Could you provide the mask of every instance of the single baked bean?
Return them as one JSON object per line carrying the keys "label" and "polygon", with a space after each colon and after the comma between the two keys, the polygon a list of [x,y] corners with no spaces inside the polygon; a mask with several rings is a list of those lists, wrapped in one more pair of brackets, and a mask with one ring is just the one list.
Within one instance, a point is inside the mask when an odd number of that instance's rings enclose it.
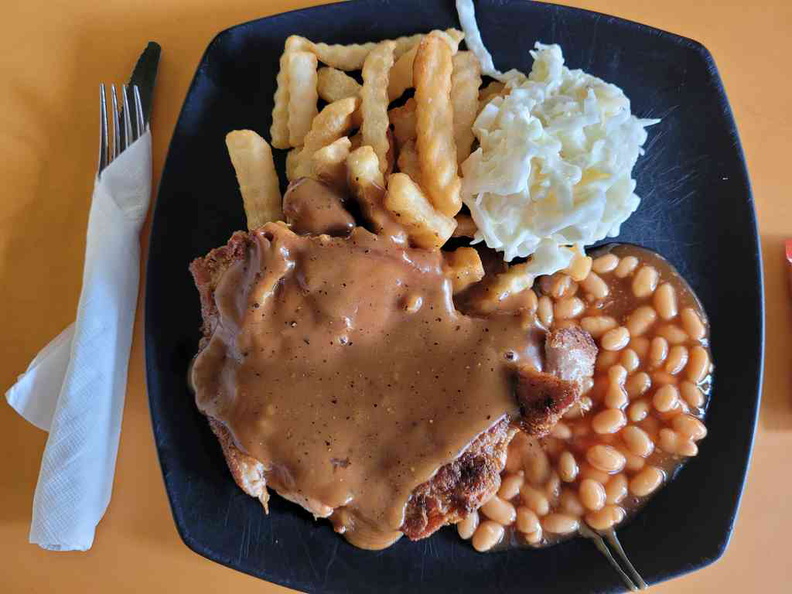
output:
{"label": "single baked bean", "polygon": [[553,320],[553,304],[551,299],[546,294],[538,298],[537,315],[539,320],[546,329],[551,327]]}
{"label": "single baked bean", "polygon": [[645,333],[657,319],[657,314],[651,306],[641,306],[634,311],[629,317],[626,323],[626,326],[631,336],[639,336]]}
{"label": "single baked bean", "polygon": [[521,474],[508,474],[502,481],[498,492],[498,496],[507,501],[512,499],[518,495],[524,482],[524,476]]}
{"label": "single baked bean", "polygon": [[617,323],[615,319],[609,316],[590,316],[584,317],[580,320],[581,327],[588,332],[595,339],[600,337],[607,331],[617,327]]}
{"label": "single baked bean", "polygon": [[612,477],[605,486],[606,496],[606,504],[612,505],[620,503],[628,493],[628,480],[624,474],[619,474]]}
{"label": "single baked bean", "polygon": [[622,470],[626,462],[622,453],[612,446],[599,444],[588,448],[586,452],[586,459],[591,465],[600,470],[607,473],[615,473]]}
{"label": "single baked bean", "polygon": [[639,298],[645,298],[650,296],[656,289],[659,278],[657,270],[648,264],[638,270],[633,280],[632,287],[633,294]]}
{"label": "single baked bean", "polygon": [[684,400],[691,406],[701,408],[705,402],[705,397],[702,391],[693,383],[689,381],[682,381],[679,386],[680,392]]}
{"label": "single baked bean", "polygon": [[546,453],[538,448],[534,448],[528,455],[524,457],[524,461],[525,475],[526,479],[535,484],[542,484],[548,479],[551,469],[549,460]]}
{"label": "single baked bean", "polygon": [[601,411],[594,416],[591,422],[593,430],[599,434],[612,434],[617,432],[625,426],[627,421],[623,412],[617,408],[610,408]]}
{"label": "single baked bean", "polygon": [[662,483],[664,479],[664,473],[656,467],[651,466],[647,466],[633,477],[629,483],[629,489],[632,494],[639,497],[643,497],[648,495],[655,491]]}
{"label": "single baked bean", "polygon": [[668,384],[658,388],[653,397],[652,403],[656,409],[661,412],[667,412],[672,410],[678,406],[679,402],[679,392],[675,386]]}
{"label": "single baked bean", "polygon": [[659,432],[659,447],[664,451],[671,454],[675,454],[679,440],[679,436],[673,429],[663,428]]}
{"label": "single baked bean", "polygon": [[581,283],[581,287],[595,300],[601,300],[607,297],[609,293],[609,289],[607,284],[596,272],[591,272]]}
{"label": "single baked bean", "polygon": [[705,437],[707,433],[707,430],[704,424],[698,419],[689,415],[682,414],[675,417],[672,421],[672,427],[681,435],[693,441],[699,440]]}
{"label": "single baked bean", "polygon": [[606,495],[605,487],[600,483],[591,479],[585,479],[580,483],[579,490],[579,497],[582,504],[588,509],[594,511],[601,509],[605,505]]}
{"label": "single baked bean", "polygon": [[667,321],[673,319],[677,314],[677,310],[676,293],[673,287],[670,283],[664,283],[659,286],[654,295],[654,305],[661,318]]}
{"label": "single baked bean", "polygon": [[614,272],[615,276],[618,278],[625,278],[631,274],[635,269],[638,265],[638,259],[633,256],[628,256],[621,259]]}
{"label": "single baked bean", "polygon": [[480,508],[482,513],[488,518],[497,522],[504,526],[510,525],[516,519],[516,511],[514,507],[510,502],[500,498],[496,495],[490,499]]}
{"label": "single baked bean", "polygon": [[706,349],[700,346],[694,346],[690,352],[690,356],[686,371],[686,375],[689,380],[695,383],[701,382],[709,372],[710,366],[710,360],[709,355]]}
{"label": "single baked bean", "polygon": [[551,430],[550,435],[558,439],[567,440],[572,437],[572,432],[568,425],[561,421],[559,421]]}
{"label": "single baked bean", "polygon": [[554,513],[548,515],[541,520],[542,527],[545,532],[549,532],[555,534],[568,534],[576,531],[580,525],[576,518],[560,513]]}
{"label": "single baked bean", "polygon": [[540,530],[541,528],[540,522],[538,516],[530,509],[524,506],[517,507],[516,516],[516,526],[519,531],[528,534]]}
{"label": "single baked bean", "polygon": [[677,381],[676,377],[664,371],[656,371],[651,374],[652,383],[660,386],[668,384],[671,385],[676,385]]}
{"label": "single baked bean", "polygon": [[592,270],[598,274],[603,274],[615,270],[619,263],[619,258],[613,254],[606,254],[595,259],[592,263]]}
{"label": "single baked bean", "polygon": [[549,513],[550,504],[548,499],[542,492],[526,483],[522,487],[520,493],[522,502],[539,516],[543,516]]}
{"label": "single baked bean", "polygon": [[543,536],[543,532],[540,527],[540,529],[534,532],[528,533],[524,535],[524,537],[527,543],[533,545],[537,545],[542,542]]}
{"label": "single baked bean", "polygon": [[605,394],[604,402],[606,406],[612,409],[620,409],[627,405],[629,401],[627,394],[624,388],[617,384],[610,383]]}
{"label": "single baked bean", "polygon": [[654,443],[646,432],[637,426],[632,425],[624,428],[621,432],[621,436],[629,451],[633,454],[644,458],[650,455],[654,450]]}
{"label": "single baked bean", "polygon": [[458,535],[463,539],[467,540],[471,538],[475,532],[479,524],[479,515],[477,511],[473,511],[465,518],[457,524]]}
{"label": "single baked bean", "polygon": [[608,351],[617,351],[626,347],[630,340],[630,336],[626,327],[619,327],[607,331],[601,338],[601,344],[602,348]]}
{"label": "single baked bean", "polygon": [[682,345],[675,345],[670,350],[665,365],[665,371],[673,375],[678,374],[688,364],[688,351],[686,347]]}
{"label": "single baked bean", "polygon": [[650,344],[649,338],[643,337],[636,337],[631,339],[628,346],[638,354],[639,358],[644,358],[647,356]]}
{"label": "single baked bean", "polygon": [[607,484],[611,475],[598,469],[588,463],[581,464],[579,475],[581,479],[591,479],[603,484]]}
{"label": "single baked bean", "polygon": [[609,529],[623,520],[625,516],[624,510],[620,507],[616,505],[607,505],[600,510],[590,512],[586,515],[585,520],[588,525],[595,530],[605,531]]}
{"label": "single baked bean", "polygon": [[658,335],[663,337],[671,344],[681,344],[687,342],[688,338],[689,338],[686,332],[679,327],[673,324],[665,324],[657,332]]}
{"label": "single baked bean", "polygon": [[622,366],[626,369],[628,373],[631,373],[637,369],[640,365],[640,359],[637,353],[631,348],[626,348],[621,353],[620,362]]}
{"label": "single baked bean", "polygon": [[680,437],[676,447],[676,454],[687,457],[692,457],[698,455],[698,446],[693,442],[688,439]]}
{"label": "single baked bean", "polygon": [[645,465],[645,460],[641,457],[634,454],[626,450],[622,451],[625,458],[625,465],[624,469],[629,472],[632,473],[636,472],[642,469]]}
{"label": "single baked bean", "polygon": [[642,421],[647,417],[650,407],[650,405],[648,401],[642,399],[634,402],[628,408],[627,414],[630,421],[636,423]]}
{"label": "single baked bean", "polygon": [[579,469],[576,459],[572,453],[568,451],[564,451],[559,458],[557,467],[559,475],[562,481],[567,482],[573,482],[577,477]]}
{"label": "single baked bean", "polygon": [[627,376],[627,370],[623,366],[619,365],[613,365],[608,371],[608,378],[611,384],[622,385],[625,383]]}
{"label": "single baked bean", "polygon": [[584,311],[584,304],[578,297],[567,297],[556,302],[554,309],[554,315],[557,320],[566,320],[578,317]]}
{"label": "single baked bean", "polygon": [[663,337],[657,336],[652,339],[649,354],[649,360],[651,365],[656,367],[663,363],[668,355],[669,347],[667,340]]}
{"label": "single baked bean", "polygon": [[703,339],[706,333],[705,327],[699,316],[693,308],[684,308],[680,315],[683,328],[692,339],[697,340]]}
{"label": "single baked bean", "polygon": [[481,523],[475,531],[472,538],[472,544],[475,550],[479,552],[484,552],[490,549],[499,543],[502,539],[504,535],[504,526],[491,520],[488,520]]}
{"label": "single baked bean", "polygon": [[586,278],[590,272],[593,264],[593,261],[591,257],[574,257],[571,264],[566,271],[569,276],[575,281],[580,281]]}
{"label": "single baked bean", "polygon": [[553,502],[557,499],[560,492],[561,479],[556,471],[553,471],[544,486],[544,491],[549,500]]}
{"label": "single baked bean", "polygon": [[648,391],[652,384],[650,376],[644,372],[638,372],[629,378],[625,384],[625,388],[628,394],[632,399],[643,394]]}

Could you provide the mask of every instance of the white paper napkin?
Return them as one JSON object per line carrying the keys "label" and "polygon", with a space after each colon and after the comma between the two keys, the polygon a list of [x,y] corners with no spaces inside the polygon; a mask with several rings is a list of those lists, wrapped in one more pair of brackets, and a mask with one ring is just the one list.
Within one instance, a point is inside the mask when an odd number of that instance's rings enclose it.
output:
{"label": "white paper napkin", "polygon": [[89,218],[82,290],[75,322],[45,347],[6,395],[9,404],[30,422],[49,432],[34,498],[30,542],[50,550],[88,550],[92,545],[96,526],[104,513],[110,500],[120,432],[138,290],[140,259],[139,233],[147,211],[151,192],[151,134],[147,132],[104,170],[95,185]]}

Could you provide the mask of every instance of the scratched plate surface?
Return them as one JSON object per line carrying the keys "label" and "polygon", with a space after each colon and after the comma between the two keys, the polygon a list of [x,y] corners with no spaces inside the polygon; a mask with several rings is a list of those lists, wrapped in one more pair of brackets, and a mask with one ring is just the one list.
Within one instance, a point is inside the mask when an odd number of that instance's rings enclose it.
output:
{"label": "scratched plate surface", "polygon": [[[232,168],[225,152],[224,135],[234,128],[253,128],[267,138],[278,59],[286,36],[297,32],[318,41],[346,43],[387,38],[457,25],[452,2],[371,0],[332,5],[254,21],[223,31],[211,42],[199,66],[173,136],[156,207],[149,258],[146,300],[146,358],[152,420],[165,482],[177,527],[186,544],[201,555],[233,568],[298,590],[323,592],[610,591],[623,588],[617,576],[591,544],[580,538],[549,549],[477,554],[449,528],[418,544],[404,540],[381,552],[358,551],[332,532],[327,522],[316,523],[300,508],[273,496],[269,515],[234,485],[217,444],[193,402],[184,380],[199,339],[200,315],[198,297],[187,269],[190,260],[225,242],[233,230],[244,228],[244,218]],[[650,584],[709,564],[723,554],[732,528],[751,447],[761,371],[762,307],[759,255],[753,206],[736,128],[711,55],[696,42],[641,25],[590,12],[523,1],[478,2],[480,27],[499,67],[530,69],[533,40],[562,44],[569,67],[579,67],[622,87],[631,99],[634,114],[664,119],[650,131],[646,157],[641,159],[636,172],[642,205],[625,226],[619,239],[656,249],[673,263],[695,288],[711,317],[716,379],[708,420],[709,433],[698,456],[619,535],[637,569]]]}

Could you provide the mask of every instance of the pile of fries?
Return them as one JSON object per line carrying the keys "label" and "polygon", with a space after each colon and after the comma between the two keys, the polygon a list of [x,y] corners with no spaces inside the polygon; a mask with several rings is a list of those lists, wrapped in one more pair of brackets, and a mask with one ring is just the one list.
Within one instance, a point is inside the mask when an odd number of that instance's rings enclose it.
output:
{"label": "pile of fries", "polygon": [[[472,237],[477,229],[470,216],[462,213],[460,165],[470,154],[474,143],[473,124],[482,107],[494,97],[507,92],[497,80],[482,88],[481,65],[473,52],[458,50],[464,36],[460,30],[452,29],[373,43],[346,45],[319,44],[294,34],[287,39],[280,63],[270,132],[272,147],[289,150],[286,162],[287,180],[312,177],[344,193],[351,192],[374,232],[383,232],[389,220],[398,223],[413,247],[438,251],[452,235]],[[251,130],[229,132],[226,142],[237,175],[250,230],[282,217],[282,201],[269,143]],[[478,253],[470,247],[443,254],[456,293],[485,276]],[[517,288],[512,278],[502,278],[494,302]],[[348,72],[361,70],[362,85]],[[404,101],[409,89],[414,89],[413,96]],[[320,98],[325,106],[318,110]]]}

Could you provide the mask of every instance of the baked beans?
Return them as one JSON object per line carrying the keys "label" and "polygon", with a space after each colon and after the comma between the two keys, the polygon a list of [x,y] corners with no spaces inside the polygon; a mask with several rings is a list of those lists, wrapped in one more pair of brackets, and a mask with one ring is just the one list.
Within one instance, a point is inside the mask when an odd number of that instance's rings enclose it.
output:
{"label": "baked beans", "polygon": [[614,271],[619,263],[619,258],[613,254],[607,254],[593,260],[592,267],[593,272],[599,274],[603,274]]}
{"label": "baked beans", "polygon": [[477,511],[473,511],[464,519],[457,524],[457,530],[460,537],[465,540],[470,539],[474,534],[479,524],[479,515]]}
{"label": "baked beans", "polygon": [[591,334],[599,346],[593,378],[585,382],[585,394],[541,440],[519,432],[509,447],[498,493],[456,527],[461,537],[472,540],[473,547],[482,552],[506,543],[545,547],[577,533],[583,523],[598,531],[614,528],[635,512],[664,484],[684,460],[698,453],[697,443],[708,434],[702,418],[710,388],[711,360],[706,340],[709,334],[706,316],[690,290],[662,258],[633,246],[618,246],[592,260],[590,265],[581,259],[580,267],[538,279],[532,315],[549,330],[576,324]]}
{"label": "baked beans", "polygon": [[488,520],[481,523],[476,529],[472,537],[472,544],[475,550],[482,552],[489,550],[501,542],[503,538],[505,530],[503,525],[494,521]]}
{"label": "baked beans", "polygon": [[617,351],[626,347],[630,340],[630,334],[626,327],[621,326],[605,332],[601,339],[601,347],[608,351]]}
{"label": "baked beans", "polygon": [[661,318],[667,321],[673,319],[677,314],[677,309],[676,294],[675,290],[671,284],[667,282],[659,286],[654,295],[654,305]]}
{"label": "baked beans", "polygon": [[488,518],[505,526],[513,523],[516,518],[516,511],[514,507],[509,501],[502,499],[496,495],[490,499],[480,508],[482,513]]}

